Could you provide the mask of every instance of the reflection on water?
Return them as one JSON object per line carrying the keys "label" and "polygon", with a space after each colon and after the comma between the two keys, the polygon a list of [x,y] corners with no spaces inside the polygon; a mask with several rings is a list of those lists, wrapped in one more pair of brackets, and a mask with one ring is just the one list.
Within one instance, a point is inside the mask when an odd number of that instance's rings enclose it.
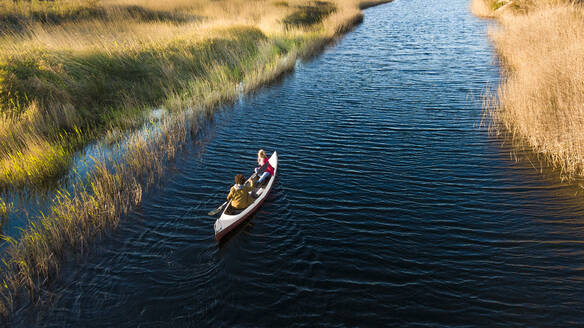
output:
{"label": "reflection on water", "polygon": [[[498,74],[486,36],[487,22],[471,17],[467,1],[396,0],[392,3],[367,10],[364,23],[334,47],[309,62],[299,63],[294,74],[216,115],[200,142],[189,146],[174,163],[163,185],[146,194],[143,204],[93,249],[91,256],[64,266],[60,279],[52,288],[55,296],[51,305],[20,308],[16,326],[63,327],[350,326],[488,326],[582,326],[582,321],[584,213],[580,196],[557,180],[544,178],[525,161],[515,162],[509,155],[510,149],[481,127],[481,94],[488,85],[497,85]],[[213,237],[213,218],[205,214],[222,203],[236,173],[251,171],[258,148],[279,152],[279,175],[271,195],[251,221],[225,243],[217,244]]]}

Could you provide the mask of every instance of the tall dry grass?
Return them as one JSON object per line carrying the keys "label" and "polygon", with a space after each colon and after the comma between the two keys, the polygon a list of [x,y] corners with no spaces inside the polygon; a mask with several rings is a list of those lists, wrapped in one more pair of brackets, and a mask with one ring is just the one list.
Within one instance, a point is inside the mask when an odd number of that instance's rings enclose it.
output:
{"label": "tall dry grass", "polygon": [[[194,80],[212,78],[210,74],[216,66],[232,69],[238,60],[248,60],[264,42],[285,41],[279,51],[301,50],[308,52],[323,40],[332,38],[347,18],[360,15],[357,1],[343,0],[329,2],[300,0],[282,1],[257,0],[252,3],[246,0],[212,1],[201,0],[185,1],[181,0],[165,1],[138,0],[82,1],[78,0],[46,1],[32,1],[0,2],[0,52],[0,187],[38,184],[60,176],[67,168],[72,154],[89,141],[107,134],[108,130],[129,128],[142,125],[144,116],[139,114],[149,108],[161,106],[168,99],[185,92]],[[64,140],[63,136],[73,136],[75,131],[83,131],[83,137]],[[40,162],[45,163],[46,169],[34,167]]]}
{"label": "tall dry grass", "polygon": [[[145,124],[148,129],[129,133],[124,140],[124,156],[115,162],[99,162],[84,182],[79,182],[71,193],[61,191],[49,212],[25,229],[18,239],[7,238],[9,245],[3,258],[0,279],[0,314],[8,321],[15,303],[24,292],[33,298],[39,297],[46,283],[58,274],[60,264],[71,252],[83,252],[95,237],[116,226],[120,217],[140,202],[143,190],[161,176],[166,164],[197,129],[199,120],[212,112],[217,105],[234,100],[241,91],[248,92],[292,69],[298,56],[309,56],[363,19],[359,7],[385,2],[378,1],[361,4],[355,0],[339,0],[326,3],[300,0],[288,1],[254,1],[253,7],[248,0],[211,1],[195,0],[154,1],[150,0],[88,2],[82,1],[40,2],[33,0],[14,4],[21,7],[0,6],[0,20],[15,16],[17,21],[0,36],[0,109],[0,184],[29,185],[41,182],[67,169],[71,155],[89,140]],[[144,116],[150,106],[162,107],[172,113],[151,127]]]}
{"label": "tall dry grass", "polygon": [[484,0],[475,0],[474,3],[483,2],[498,19],[500,25],[489,32],[504,70],[504,80],[497,90],[497,102],[490,112],[492,118],[518,141],[525,142],[537,153],[559,170],[563,178],[572,179],[584,176],[584,8],[580,4],[558,0],[517,2],[498,12]]}

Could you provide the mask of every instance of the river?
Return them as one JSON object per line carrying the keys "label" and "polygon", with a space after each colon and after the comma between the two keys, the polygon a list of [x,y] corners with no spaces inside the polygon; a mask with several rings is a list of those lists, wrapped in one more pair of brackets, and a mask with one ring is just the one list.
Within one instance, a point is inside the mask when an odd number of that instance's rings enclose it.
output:
{"label": "river", "polygon": [[[161,185],[147,192],[140,207],[121,221],[119,228],[95,243],[89,254],[64,265],[59,279],[51,286],[52,301],[44,305],[26,305],[16,312],[15,327],[268,327],[299,326],[498,327],[573,326],[584,325],[584,247],[584,203],[576,188],[565,185],[552,176],[543,176],[526,161],[515,162],[510,156],[511,148],[481,126],[481,95],[499,82],[499,72],[487,34],[488,21],[471,16],[468,0],[446,1],[400,0],[366,10],[364,23],[314,59],[297,63],[294,73],[218,112],[197,143],[191,144],[177,157]],[[206,213],[222,203],[236,173],[251,174],[258,148],[279,152],[279,175],[272,194],[249,223],[220,245],[213,238],[213,222]]]}

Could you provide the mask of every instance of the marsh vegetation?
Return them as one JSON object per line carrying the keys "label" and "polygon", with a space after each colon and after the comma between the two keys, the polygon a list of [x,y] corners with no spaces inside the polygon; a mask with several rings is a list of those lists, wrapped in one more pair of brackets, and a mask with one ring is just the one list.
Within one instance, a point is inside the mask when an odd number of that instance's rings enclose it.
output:
{"label": "marsh vegetation", "polygon": [[[355,0],[317,1],[171,0],[38,1],[1,1],[0,4],[0,153],[0,187],[4,190],[40,186],[61,177],[70,167],[73,155],[86,144],[94,140],[124,135],[124,155],[113,163],[98,161],[92,171],[70,191],[59,190],[50,210],[34,221],[16,238],[4,237],[9,244],[5,251],[0,286],[0,314],[8,319],[17,299],[25,294],[35,299],[41,296],[43,287],[58,274],[60,262],[69,254],[83,252],[96,237],[116,226],[120,217],[141,201],[142,192],[162,174],[165,164],[174,157],[189,135],[196,134],[199,120],[219,105],[233,100],[241,92],[248,92],[292,69],[298,56],[308,56],[361,20],[360,7],[387,1],[361,3]],[[148,111],[160,107],[171,114],[156,122],[149,122]],[[7,205],[0,210],[7,212],[11,208]]]}
{"label": "marsh vegetation", "polygon": [[488,105],[489,113],[499,127],[498,131],[508,133],[516,140],[527,144],[546,161],[559,170],[563,178],[571,180],[584,177],[584,71],[584,8],[581,3],[565,0],[553,0],[541,1],[529,0],[511,1],[473,0],[472,11],[480,16],[497,18],[501,25],[491,29],[490,34],[504,70],[504,80]]}

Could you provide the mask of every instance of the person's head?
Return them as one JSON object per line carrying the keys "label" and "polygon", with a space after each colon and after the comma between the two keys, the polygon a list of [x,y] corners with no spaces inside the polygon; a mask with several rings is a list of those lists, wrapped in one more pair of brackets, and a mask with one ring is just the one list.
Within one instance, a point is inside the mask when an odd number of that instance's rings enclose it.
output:
{"label": "person's head", "polygon": [[261,148],[258,152],[258,159],[266,158],[266,154],[264,150],[262,149]]}
{"label": "person's head", "polygon": [[244,184],[245,180],[245,176],[244,178],[243,174],[237,174],[234,179],[236,184]]}

